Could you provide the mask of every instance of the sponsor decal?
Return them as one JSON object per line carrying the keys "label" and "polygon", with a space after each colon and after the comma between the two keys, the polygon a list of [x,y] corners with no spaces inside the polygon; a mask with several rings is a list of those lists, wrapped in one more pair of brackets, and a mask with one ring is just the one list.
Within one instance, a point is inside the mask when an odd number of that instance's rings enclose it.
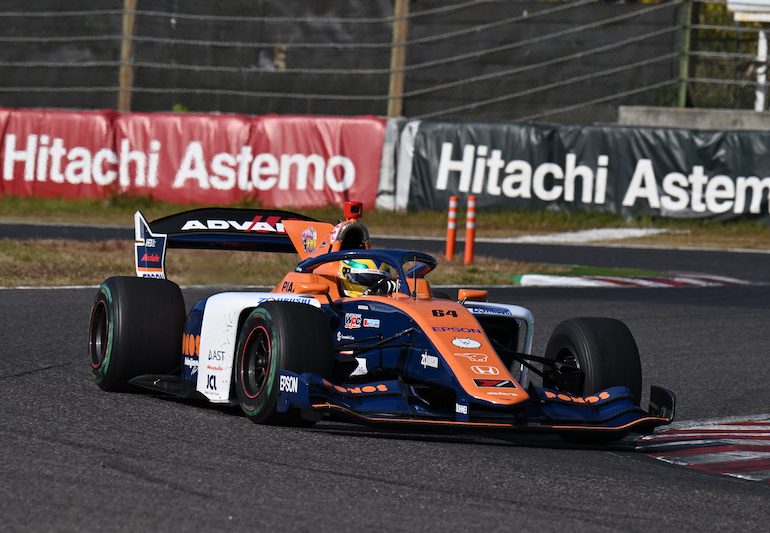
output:
{"label": "sponsor decal", "polygon": [[190,372],[191,374],[195,374],[197,373],[199,364],[197,359],[195,358],[189,357],[185,357],[184,360],[184,364],[185,366],[190,368]]}
{"label": "sponsor decal", "polygon": [[451,326],[433,326],[432,329],[437,332],[444,332],[467,333],[475,333],[480,334],[482,329],[476,328],[463,327]]}
{"label": "sponsor decal", "polygon": [[484,394],[490,395],[511,397],[516,396],[516,394],[512,392],[493,391],[489,391]]}
{"label": "sponsor decal", "polygon": [[257,299],[257,304],[263,303],[267,301],[283,301],[299,303],[312,304],[314,301],[314,299],[310,298],[295,296],[289,296],[291,295],[283,296],[277,295],[275,296],[265,297],[261,297]]}
{"label": "sponsor decal", "polygon": [[337,341],[339,342],[343,340],[355,340],[355,337],[354,337],[350,335],[345,335],[343,334],[339,331],[337,331],[336,336]]}
{"label": "sponsor decal", "polygon": [[458,315],[456,311],[451,309],[446,311],[441,309],[433,309],[432,312],[433,316],[440,317],[448,316],[455,317],[455,319]]}
{"label": "sponsor decal", "polygon": [[507,315],[509,316],[513,314],[509,309],[500,307],[466,307],[472,314],[486,314],[503,315]]}
{"label": "sponsor decal", "polygon": [[214,360],[215,361],[221,361],[224,359],[225,351],[223,350],[209,350],[207,358],[210,361]]}
{"label": "sponsor decal", "polygon": [[475,383],[477,387],[488,388],[515,388],[515,386],[511,380],[489,379],[474,379],[474,383]]}
{"label": "sponsor decal", "polygon": [[380,326],[380,321],[381,320],[377,319],[364,318],[363,321],[363,327],[368,328],[379,328]]}
{"label": "sponsor decal", "polygon": [[355,376],[366,375],[368,372],[367,366],[367,362],[366,358],[362,357],[356,357],[355,359],[358,365],[355,370],[351,374],[351,376]]}
{"label": "sponsor decal", "polygon": [[487,362],[488,358],[487,354],[471,353],[455,353],[454,356],[462,357],[466,358],[472,362],[476,362],[480,363]]}
{"label": "sponsor decal", "polygon": [[[307,206],[340,205],[345,198],[354,197],[373,207],[375,201],[381,148],[386,120],[372,117],[315,117],[227,116],[184,117],[159,114],[144,116],[129,113],[115,116],[107,112],[87,112],[14,109],[5,114],[0,135],[0,180],[5,194],[66,197],[105,197],[115,194],[150,196],[166,201],[208,204],[237,203],[245,197],[255,198],[266,207],[279,207],[288,203]],[[223,214],[214,216],[241,225],[247,222],[240,216]],[[198,221],[209,232],[204,214]]]}
{"label": "sponsor decal", "polygon": [[434,368],[439,368],[438,356],[429,355],[426,351],[425,353],[421,354],[421,365],[425,368],[429,367]]}
{"label": "sponsor decal", "polygon": [[457,414],[461,414],[466,415],[468,414],[468,407],[467,405],[463,405],[456,403],[455,406],[455,410]]}
{"label": "sponsor decal", "polygon": [[211,365],[212,364],[207,364],[206,368],[207,370],[218,371],[222,371],[225,369],[221,366]]}
{"label": "sponsor decal", "polygon": [[[325,189],[340,193],[350,190],[356,180],[356,169],[352,159],[334,153],[326,157],[320,154],[287,153],[276,155],[267,152],[254,154],[252,146],[244,146],[237,152],[206,153],[204,143],[194,140],[185,145],[183,159],[172,167],[176,169],[172,186],[176,189],[184,187],[186,181],[190,180],[202,189],[249,191],[255,189],[262,191],[274,190],[321,191]],[[161,142],[156,139],[149,139],[149,150],[134,150],[128,139],[121,139],[118,150],[102,147],[66,146],[64,138],[33,134],[21,137],[11,133],[5,136],[3,175],[5,180],[13,180],[17,164],[22,167],[25,181],[83,184],[133,186],[154,189],[159,187],[161,175],[159,162],[162,149]],[[295,186],[290,189],[292,169],[296,169]],[[172,148],[180,147],[172,143]]]}
{"label": "sponsor decal", "polygon": [[251,220],[243,221],[210,219],[203,221],[193,219],[185,222],[180,231],[231,230],[235,230],[244,232],[277,233],[285,233],[284,227],[279,216],[267,216],[257,215]]}
{"label": "sponsor decal", "polygon": [[551,392],[552,391],[544,391],[546,398],[551,399],[557,399],[566,402],[585,404],[586,403],[595,403],[600,401],[609,399],[611,395],[608,391],[603,391],[596,395],[585,397],[572,396],[568,394]]}
{"label": "sponsor decal", "polygon": [[338,385],[333,385],[329,382],[326,386],[331,386],[335,391],[346,394],[351,394],[355,395],[362,394],[368,394],[380,392],[386,392],[389,390],[387,385],[383,384],[359,386],[355,387],[345,387]]}
{"label": "sponsor decal", "polygon": [[289,376],[281,375],[279,379],[279,392],[298,393],[298,377],[294,376]]}
{"label": "sponsor decal", "polygon": [[[605,206],[611,203],[638,213],[653,210],[663,216],[677,217],[684,213],[699,215],[761,213],[767,206],[766,200],[770,182],[766,169],[750,168],[758,163],[750,159],[720,165],[719,147],[704,147],[704,137],[694,131],[684,131],[674,134],[666,133],[666,146],[661,146],[662,155],[629,159],[625,154],[629,145],[632,152],[641,152],[649,135],[662,135],[663,128],[625,134],[622,141],[603,127],[583,134],[584,140],[590,138],[595,146],[608,145],[609,151],[592,150],[581,155],[567,150],[562,159],[545,155],[553,152],[554,145],[551,140],[532,143],[532,160],[520,159],[512,153],[490,144],[465,144],[446,142],[426,148],[423,152],[433,154],[440,150],[440,155],[426,162],[424,155],[414,168],[424,168],[416,178],[419,182],[426,181],[433,182],[436,190],[464,194],[484,195],[479,200],[489,205],[505,203],[505,199]],[[496,142],[502,144],[508,135],[516,136],[532,131],[529,126],[513,126],[502,132]],[[671,158],[674,153],[687,155],[682,160],[695,159],[688,164],[671,164]],[[730,142],[740,143],[743,138],[741,134],[730,134]],[[554,137],[562,139],[569,126]],[[428,130],[423,132],[429,140],[433,133]],[[470,124],[471,132],[480,125]],[[613,157],[624,162],[612,162]]]}
{"label": "sponsor decal", "polygon": [[358,329],[362,327],[362,315],[358,314],[346,313],[344,317],[344,329]]}
{"label": "sponsor decal", "polygon": [[468,338],[459,338],[456,337],[452,340],[452,344],[458,347],[462,348],[473,349],[478,348],[482,345],[478,341]]}
{"label": "sponsor decal", "polygon": [[363,310],[367,311],[370,309],[368,305],[365,305],[359,304],[357,307],[358,310]]}
{"label": "sponsor decal", "polygon": [[305,253],[313,253],[317,246],[317,232],[314,227],[310,226],[303,231],[301,235],[301,240]]}
{"label": "sponsor decal", "polygon": [[212,390],[216,391],[217,390],[216,381],[216,375],[209,375],[207,376],[206,389],[208,390]]}
{"label": "sponsor decal", "polygon": [[135,217],[135,233],[136,243],[135,241],[136,272],[139,277],[155,278],[162,279],[165,277],[164,271],[163,258],[166,235],[153,234],[148,227],[146,222],[138,213]]}
{"label": "sponsor decal", "polygon": [[182,339],[182,355],[198,358],[200,347],[201,338],[200,335],[196,335],[185,333]]}
{"label": "sponsor decal", "polygon": [[500,371],[496,367],[490,366],[481,366],[475,365],[471,366],[471,370],[475,373],[481,375],[499,375]]}
{"label": "sponsor decal", "polygon": [[288,281],[284,281],[282,284],[281,290],[283,291],[290,292],[294,292],[293,289],[293,282]]}

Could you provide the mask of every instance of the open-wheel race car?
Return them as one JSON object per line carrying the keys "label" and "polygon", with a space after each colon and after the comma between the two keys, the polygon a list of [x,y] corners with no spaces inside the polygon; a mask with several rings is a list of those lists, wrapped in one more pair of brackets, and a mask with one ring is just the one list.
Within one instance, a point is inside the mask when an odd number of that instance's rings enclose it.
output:
{"label": "open-wheel race car", "polygon": [[[118,391],[142,388],[180,397],[201,399],[216,404],[240,405],[246,416],[257,422],[309,425],[326,416],[343,417],[350,421],[391,426],[520,432],[553,432],[568,438],[611,441],[631,432],[645,433],[674,419],[674,393],[652,385],[648,410],[640,408],[642,377],[638,348],[626,325],[610,318],[577,318],[564,321],[553,331],[543,356],[532,355],[533,317],[528,309],[515,305],[487,302],[487,290],[459,289],[456,300],[433,292],[426,277],[436,266],[436,259],[422,252],[371,248],[359,203],[347,202],[345,208],[346,219],[335,226],[289,212],[230,208],[202,208],[147,222],[140,212],[135,214],[135,277],[110,277],[101,284],[92,309],[89,330],[89,353],[97,384],[104,390]],[[180,287],[165,278],[165,253],[170,248],[224,249],[298,253],[301,260],[270,292],[221,292],[196,302],[187,314]],[[542,377],[542,387],[530,380],[531,372]]]}

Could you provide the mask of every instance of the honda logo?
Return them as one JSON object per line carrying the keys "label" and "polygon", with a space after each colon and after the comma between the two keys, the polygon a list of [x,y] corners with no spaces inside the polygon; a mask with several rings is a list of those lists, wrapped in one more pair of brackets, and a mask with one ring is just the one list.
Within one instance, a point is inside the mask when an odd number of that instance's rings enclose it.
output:
{"label": "honda logo", "polygon": [[499,371],[496,367],[490,366],[478,366],[476,365],[471,367],[471,370],[475,373],[481,375],[499,375]]}

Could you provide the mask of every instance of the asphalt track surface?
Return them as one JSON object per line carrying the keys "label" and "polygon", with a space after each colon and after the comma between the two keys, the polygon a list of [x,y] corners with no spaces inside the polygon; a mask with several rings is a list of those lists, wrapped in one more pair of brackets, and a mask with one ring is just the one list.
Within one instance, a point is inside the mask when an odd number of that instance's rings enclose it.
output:
{"label": "asphalt track surface", "polygon": [[[770,282],[770,253],[754,252],[733,252],[713,250],[676,250],[651,248],[540,244],[507,244],[496,242],[476,242],[475,254],[521,261],[608,267],[620,267],[668,271],[702,273],[732,277],[753,282]],[[0,239],[69,239],[85,241],[96,241],[112,239],[134,240],[133,229],[124,227],[104,226],[11,223],[0,222]],[[418,239],[381,237],[373,236],[373,245],[391,248],[415,249],[437,254],[443,253],[446,244],[440,239]],[[463,253],[464,241],[459,240],[456,248],[459,254]]]}
{"label": "asphalt track surface", "polygon": [[[735,530],[766,531],[770,518],[770,484],[717,476],[668,465],[629,450],[576,448],[543,438],[505,442],[476,437],[391,433],[335,422],[324,422],[309,430],[255,425],[234,410],[140,394],[103,393],[93,382],[88,362],[86,330],[94,289],[74,290],[0,290],[0,530],[276,530],[331,531],[396,530],[516,530],[563,531]],[[678,420],[770,412],[767,329],[770,318],[770,286],[669,289],[499,289],[491,291],[491,299],[530,306],[536,317],[535,353],[542,352],[550,331],[560,320],[573,316],[613,316],[625,320],[638,340],[642,356],[646,388],[653,383],[664,384],[678,393]],[[185,290],[188,307],[212,290]]]}

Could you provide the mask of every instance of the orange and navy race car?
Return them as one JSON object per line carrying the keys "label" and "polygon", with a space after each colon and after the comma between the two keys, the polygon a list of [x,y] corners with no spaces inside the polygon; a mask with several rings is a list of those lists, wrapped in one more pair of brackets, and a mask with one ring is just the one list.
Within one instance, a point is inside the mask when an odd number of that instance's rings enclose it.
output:
{"label": "orange and navy race car", "polygon": [[[361,203],[347,202],[344,220],[335,226],[292,213],[251,209],[207,208],[188,211],[147,223],[141,213],[135,214],[135,261],[137,277],[110,277],[100,286],[92,310],[89,331],[89,355],[98,386],[109,391],[140,387],[180,397],[202,399],[215,404],[236,404],[255,422],[311,424],[326,416],[342,417],[355,422],[395,426],[507,431],[545,431],[582,439],[613,440],[631,432],[645,433],[673,420],[675,400],[672,391],[653,385],[647,411],[639,407],[642,381],[638,348],[625,324],[610,318],[578,318],[564,321],[554,330],[543,356],[532,355],[533,317],[529,310],[515,305],[487,302],[487,290],[460,289],[455,300],[433,292],[426,277],[436,266],[436,259],[422,252],[371,248],[368,230],[361,221]],[[299,253],[300,263],[269,292],[222,292],[198,301],[187,314],[180,287],[165,278],[165,255],[168,248],[223,249]],[[541,376],[543,387],[530,382],[531,373]]]}

